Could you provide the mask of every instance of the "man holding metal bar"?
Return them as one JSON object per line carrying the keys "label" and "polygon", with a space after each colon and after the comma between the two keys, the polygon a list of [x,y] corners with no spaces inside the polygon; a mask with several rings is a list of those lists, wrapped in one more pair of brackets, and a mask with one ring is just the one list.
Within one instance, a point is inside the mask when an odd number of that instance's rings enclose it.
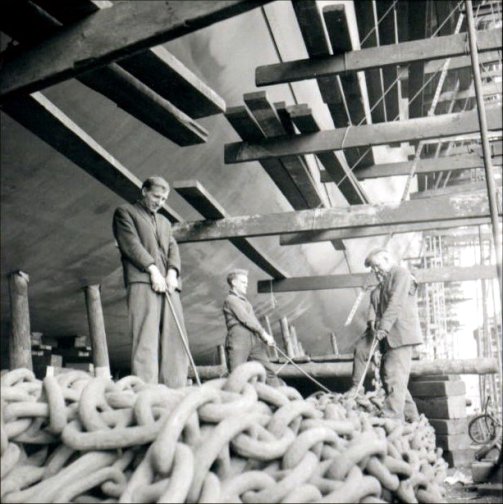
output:
{"label": "man holding metal bar", "polygon": [[172,387],[181,387],[187,384],[189,353],[179,293],[180,289],[179,280],[181,264],[178,246],[172,234],[171,225],[168,219],[158,212],[166,201],[170,190],[168,182],[161,177],[153,176],[145,180],[142,186],[141,197],[135,204],[122,205],[115,210],[113,221],[113,231],[120,250],[127,293],[130,332],[132,339],[132,373],[149,383],[162,383]]}

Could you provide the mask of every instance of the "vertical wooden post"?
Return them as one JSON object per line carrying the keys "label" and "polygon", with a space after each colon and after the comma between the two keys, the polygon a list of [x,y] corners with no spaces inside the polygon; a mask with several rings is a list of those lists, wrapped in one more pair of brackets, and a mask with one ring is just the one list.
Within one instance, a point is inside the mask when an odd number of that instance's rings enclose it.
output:
{"label": "vertical wooden post", "polygon": [[220,366],[221,366],[228,370],[228,368],[226,354],[224,345],[218,345],[219,362]]}
{"label": "vertical wooden post", "polygon": [[[274,360],[278,360],[279,358],[277,350],[278,349],[274,346],[275,347],[268,347],[268,354],[270,358]],[[273,336],[272,328],[269,317],[266,315],[264,315],[265,324],[267,332],[272,336]]]}
{"label": "vertical wooden post", "polygon": [[295,326],[291,325],[289,327],[293,350],[295,356],[300,356],[299,342],[298,341],[296,330]]}
{"label": "vertical wooden post", "polygon": [[286,317],[282,317],[280,320],[281,331],[284,344],[288,357],[292,358],[295,357],[289,329],[288,321]]}
{"label": "vertical wooden post", "polygon": [[93,362],[95,369],[95,375],[109,378],[111,376],[106,336],[105,327],[100,294],[100,286],[97,284],[93,285],[88,285],[84,287],[90,337],[92,349]]}
{"label": "vertical wooden post", "polygon": [[305,351],[301,342],[299,340],[298,344],[299,356],[306,356]]}
{"label": "vertical wooden post", "polygon": [[335,332],[330,333],[331,343],[332,349],[334,354],[338,356],[339,352],[337,344],[336,336]]}
{"label": "vertical wooden post", "polygon": [[33,370],[31,351],[31,335],[28,296],[28,290],[29,276],[25,273],[21,271],[11,272],[9,277],[10,312],[11,316],[11,328],[9,344],[9,363],[10,369],[23,368]]}

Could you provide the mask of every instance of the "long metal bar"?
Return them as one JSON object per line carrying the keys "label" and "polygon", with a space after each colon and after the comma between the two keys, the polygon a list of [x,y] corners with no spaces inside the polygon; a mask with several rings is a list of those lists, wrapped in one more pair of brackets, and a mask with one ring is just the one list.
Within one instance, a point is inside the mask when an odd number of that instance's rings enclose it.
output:
{"label": "long metal bar", "polygon": [[500,292],[500,296],[503,296],[502,275],[502,266],[501,262],[502,250],[501,234],[499,230],[497,201],[496,196],[496,188],[493,176],[493,170],[491,160],[491,154],[488,136],[488,132],[486,114],[484,104],[477,46],[477,41],[472,4],[472,0],[465,0],[470,51],[474,81],[475,90],[482,143],[482,147],[486,180],[490,212],[496,257],[496,263]]}

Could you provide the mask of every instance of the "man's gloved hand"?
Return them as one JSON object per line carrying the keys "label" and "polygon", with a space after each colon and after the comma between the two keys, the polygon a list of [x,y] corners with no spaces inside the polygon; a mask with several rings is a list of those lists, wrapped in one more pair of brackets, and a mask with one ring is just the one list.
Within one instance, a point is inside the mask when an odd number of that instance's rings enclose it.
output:
{"label": "man's gloved hand", "polygon": [[378,329],[375,333],[377,339],[380,341],[387,337],[387,331],[381,330],[383,329]]}
{"label": "man's gloved hand", "polygon": [[152,288],[155,292],[162,293],[166,291],[167,287],[165,278],[163,277],[156,265],[151,265],[148,269],[150,275],[150,279]]}
{"label": "man's gloved hand", "polygon": [[166,278],[166,287],[169,294],[172,294],[178,286],[178,282],[177,273],[175,269],[169,267],[168,272]]}
{"label": "man's gloved hand", "polygon": [[261,334],[261,339],[269,346],[275,346],[276,343],[275,342],[274,338],[270,334],[265,331]]}

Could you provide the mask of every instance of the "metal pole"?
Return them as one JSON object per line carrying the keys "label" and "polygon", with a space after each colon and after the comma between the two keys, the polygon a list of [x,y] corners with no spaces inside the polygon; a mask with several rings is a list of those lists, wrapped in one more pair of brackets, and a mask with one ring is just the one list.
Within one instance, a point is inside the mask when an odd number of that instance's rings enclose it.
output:
{"label": "metal pole", "polygon": [[500,296],[503,296],[502,283],[502,268],[501,261],[502,251],[501,234],[499,231],[497,198],[496,200],[496,188],[493,173],[488,135],[486,115],[484,104],[476,40],[476,34],[472,4],[472,0],[465,0],[471,60],[473,73],[478,115],[479,120],[487,188],[489,203],[492,226],[492,230],[496,255],[496,265],[500,290]]}

